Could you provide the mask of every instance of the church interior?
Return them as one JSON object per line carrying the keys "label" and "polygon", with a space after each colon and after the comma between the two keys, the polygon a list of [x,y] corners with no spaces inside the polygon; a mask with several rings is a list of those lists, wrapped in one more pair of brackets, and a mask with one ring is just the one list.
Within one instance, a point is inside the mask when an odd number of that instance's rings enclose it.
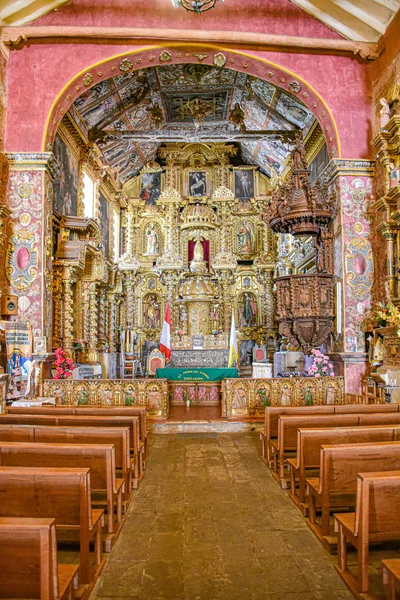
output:
{"label": "church interior", "polygon": [[347,600],[396,600],[400,593],[400,0],[169,0],[0,0],[0,533],[0,598],[54,600]]}

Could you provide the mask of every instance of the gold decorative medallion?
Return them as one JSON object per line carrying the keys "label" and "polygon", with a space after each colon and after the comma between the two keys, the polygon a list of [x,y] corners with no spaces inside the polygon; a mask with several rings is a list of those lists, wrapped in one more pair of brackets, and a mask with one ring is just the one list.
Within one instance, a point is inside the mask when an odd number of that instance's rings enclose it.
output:
{"label": "gold decorative medallion", "polygon": [[31,184],[27,181],[24,182],[24,183],[19,186],[17,191],[20,198],[26,199],[32,196],[34,191],[33,185]]}
{"label": "gold decorative medallion", "polygon": [[25,212],[21,214],[19,220],[21,224],[21,225],[25,227],[29,225],[31,221],[31,215],[28,213]]}
{"label": "gold decorative medallion", "polygon": [[90,86],[93,82],[94,79],[92,74],[91,73],[87,73],[84,77],[82,81],[83,85],[86,87]]}
{"label": "gold decorative medallion", "polygon": [[38,274],[38,260],[37,239],[35,233],[24,231],[13,235],[8,245],[7,256],[6,275],[13,287],[20,291],[28,289],[36,279]]}
{"label": "gold decorative medallion", "polygon": [[124,73],[128,72],[129,71],[132,69],[132,63],[128,58],[124,58],[121,62],[119,66],[120,71]]}
{"label": "gold decorative medallion", "polygon": [[215,53],[213,60],[214,65],[220,68],[221,68],[225,65],[226,61],[226,59],[225,55],[220,52],[216,54]]}
{"label": "gold decorative medallion", "polygon": [[168,62],[172,60],[172,56],[170,52],[166,50],[165,50],[160,53],[159,58],[160,62]]}
{"label": "gold decorative medallion", "polygon": [[288,87],[291,92],[297,94],[300,90],[300,84],[296,81],[292,81],[289,85]]}

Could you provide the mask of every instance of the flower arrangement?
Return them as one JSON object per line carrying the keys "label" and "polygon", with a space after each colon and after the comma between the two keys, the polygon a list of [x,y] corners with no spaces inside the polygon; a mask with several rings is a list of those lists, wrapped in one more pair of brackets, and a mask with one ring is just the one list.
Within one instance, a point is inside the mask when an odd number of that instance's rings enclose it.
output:
{"label": "flower arrangement", "polygon": [[316,377],[327,376],[334,376],[333,365],[329,360],[328,356],[324,355],[320,350],[316,349],[312,349],[311,353],[313,358],[313,364],[309,367],[308,371],[308,375]]}
{"label": "flower arrangement", "polygon": [[210,332],[215,336],[216,336],[222,333],[222,330],[218,329],[214,329]]}
{"label": "flower arrangement", "polygon": [[53,379],[66,379],[72,376],[72,372],[75,368],[72,358],[66,358],[66,354],[62,348],[58,348],[55,352],[56,358],[55,363],[56,369],[56,373]]}
{"label": "flower arrangement", "polygon": [[178,329],[176,332],[176,334],[179,338],[179,340],[182,340],[183,332],[182,330]]}
{"label": "flower arrangement", "polygon": [[84,341],[82,340],[75,340],[72,345],[72,349],[76,352],[79,352],[83,351],[84,347]]}
{"label": "flower arrangement", "polygon": [[378,304],[375,316],[377,323],[382,326],[387,324],[390,326],[394,326],[400,332],[400,312],[398,308],[391,302],[387,304],[381,303]]}

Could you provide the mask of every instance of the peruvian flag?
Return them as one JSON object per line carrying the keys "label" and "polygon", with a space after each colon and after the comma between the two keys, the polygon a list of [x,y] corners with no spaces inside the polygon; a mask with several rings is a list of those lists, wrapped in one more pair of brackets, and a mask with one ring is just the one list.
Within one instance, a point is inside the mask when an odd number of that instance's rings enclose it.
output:
{"label": "peruvian flag", "polygon": [[171,357],[171,344],[170,340],[171,334],[171,326],[170,309],[170,305],[168,301],[166,308],[166,310],[162,329],[160,343],[160,351],[165,355],[167,363]]}

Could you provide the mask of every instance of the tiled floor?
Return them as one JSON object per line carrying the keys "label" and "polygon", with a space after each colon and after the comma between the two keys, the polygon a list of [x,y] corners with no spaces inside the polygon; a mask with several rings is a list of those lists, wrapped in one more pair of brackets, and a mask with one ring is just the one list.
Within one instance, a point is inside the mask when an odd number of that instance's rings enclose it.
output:
{"label": "tiled floor", "polygon": [[133,501],[123,529],[90,600],[110,599],[151,600],[165,599],[182,600],[347,600],[352,598],[334,568],[334,563],[308,528],[304,519],[288,497],[279,487],[259,457],[258,436],[254,433],[226,434],[203,433],[199,434],[151,435],[150,456],[146,475]]}

